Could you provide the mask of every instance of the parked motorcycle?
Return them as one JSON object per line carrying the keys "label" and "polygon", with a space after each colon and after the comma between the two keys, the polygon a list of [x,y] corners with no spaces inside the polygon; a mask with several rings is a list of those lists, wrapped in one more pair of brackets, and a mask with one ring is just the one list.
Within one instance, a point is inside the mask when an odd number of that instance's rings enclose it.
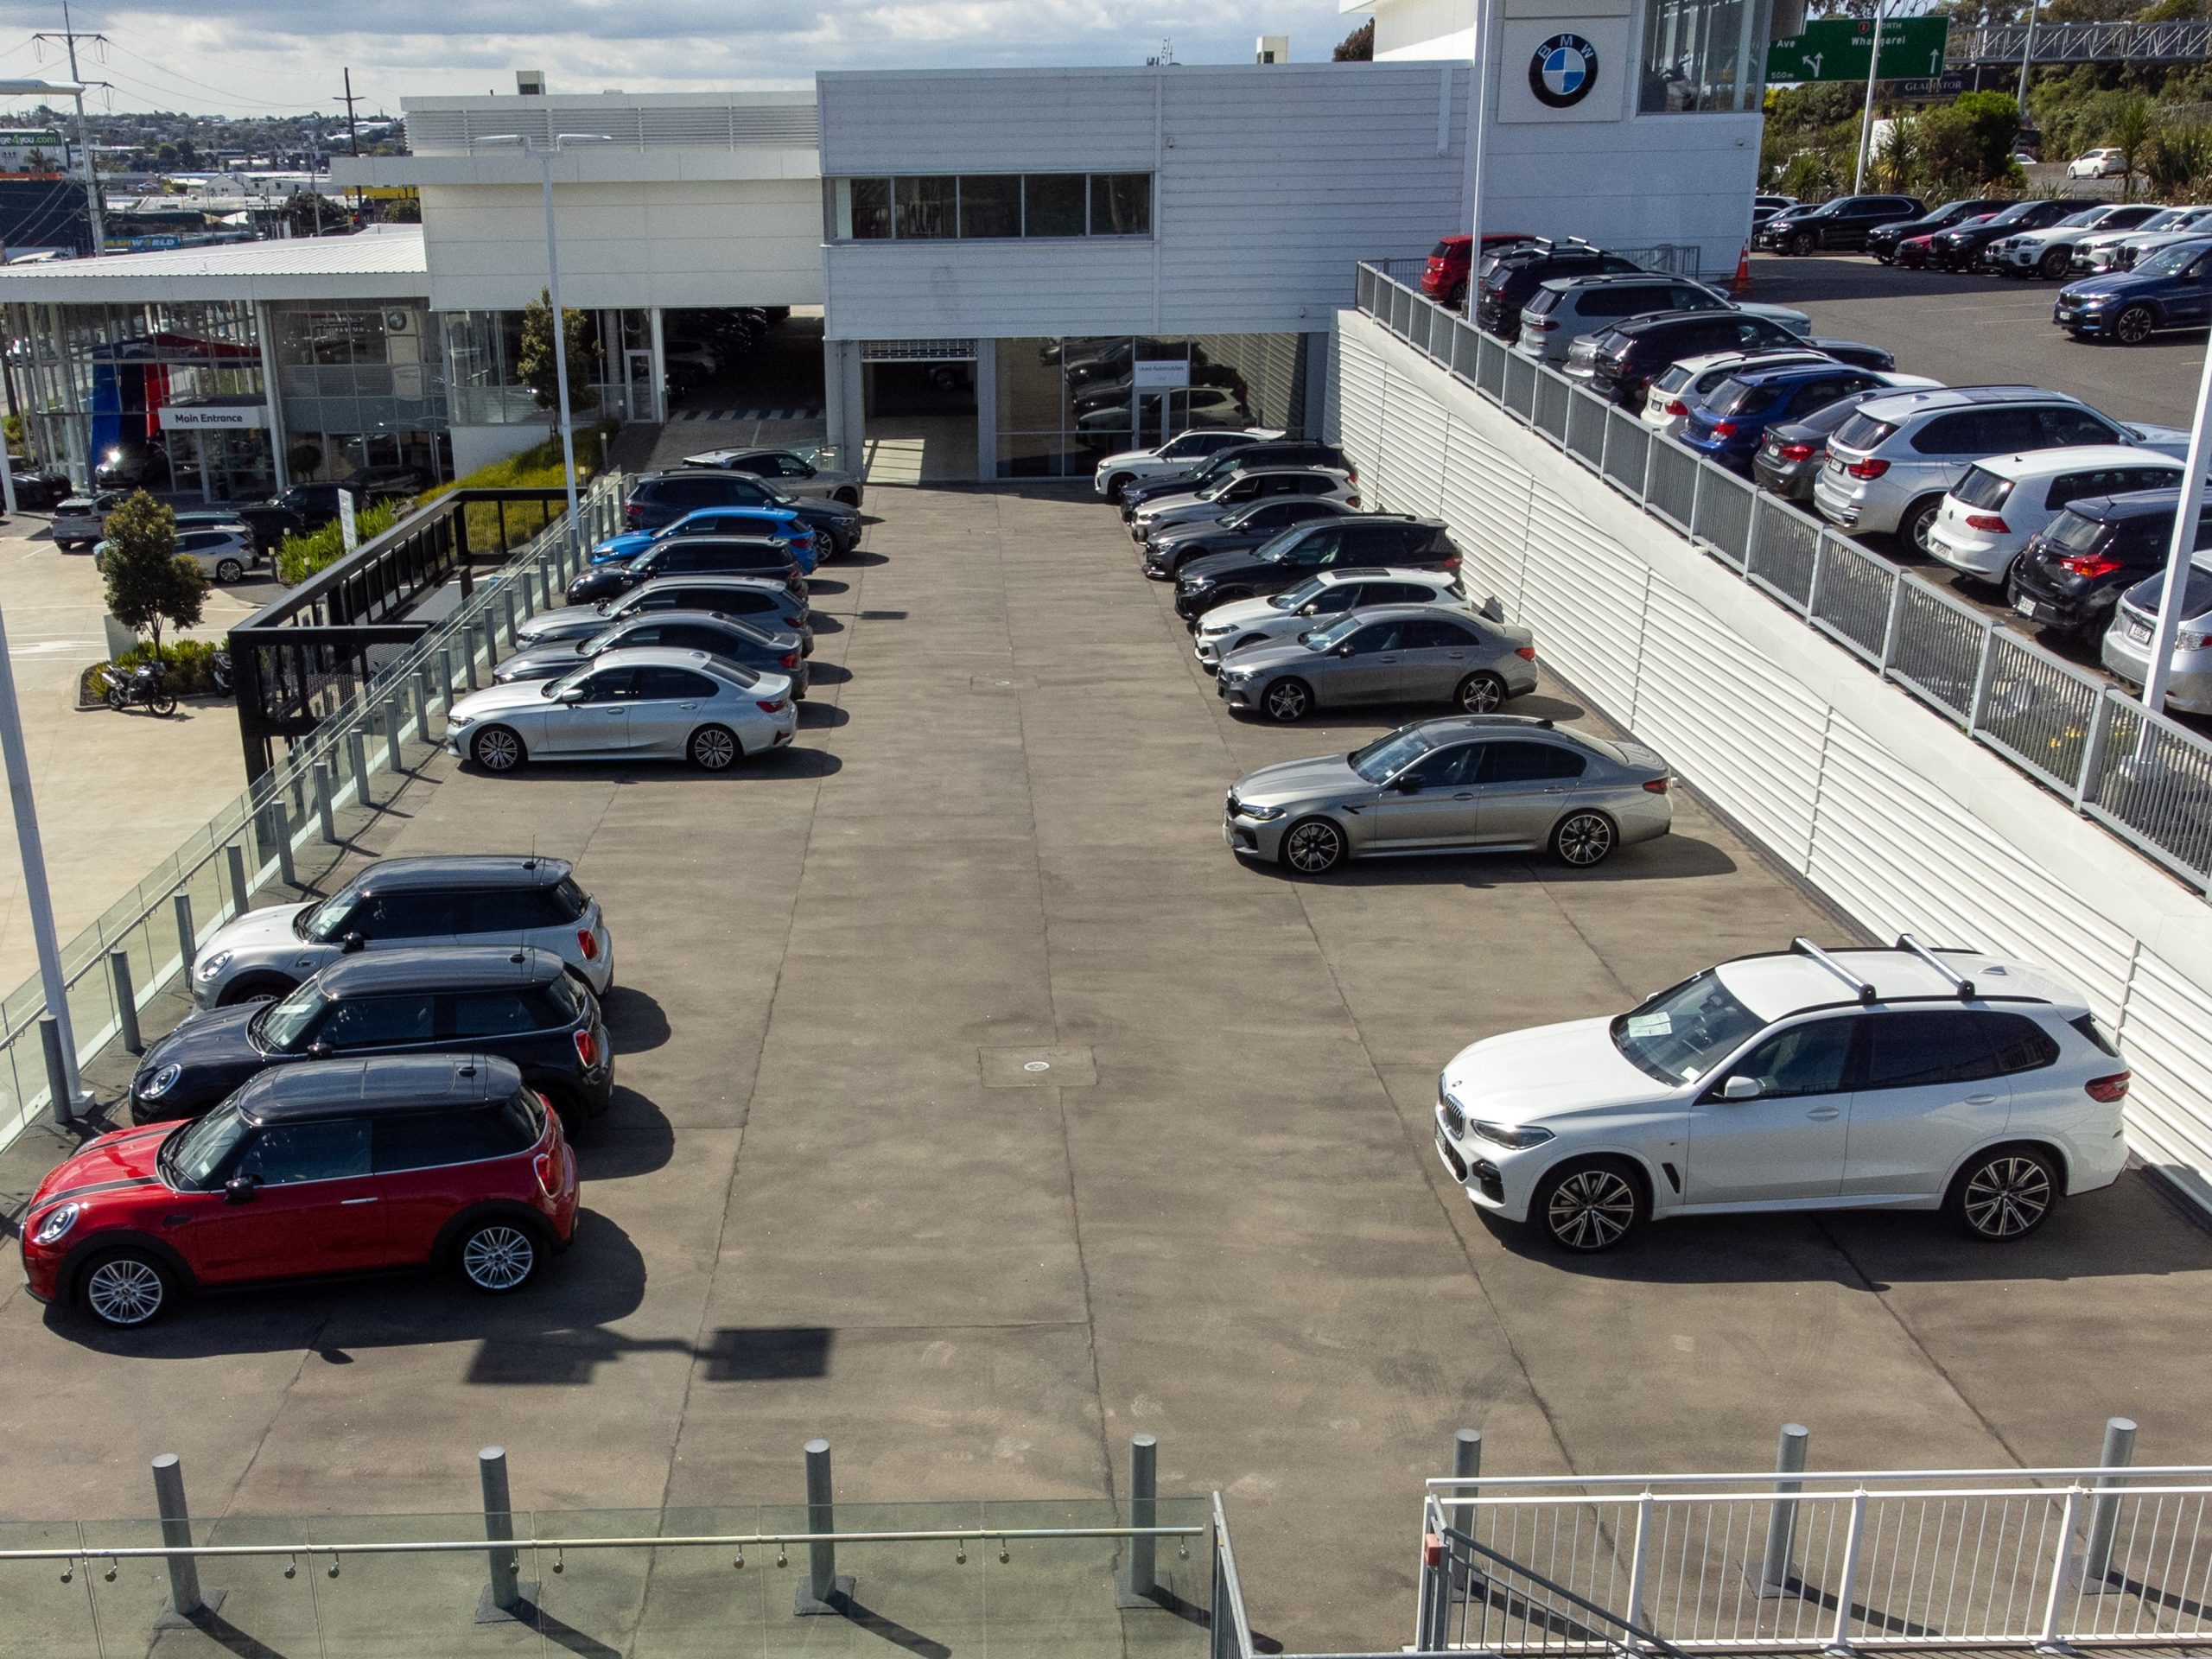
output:
{"label": "parked motorcycle", "polygon": [[105,696],[109,707],[121,713],[137,703],[143,703],[156,716],[168,716],[177,712],[178,700],[167,686],[165,667],[157,661],[124,671],[109,664],[103,671]]}
{"label": "parked motorcycle", "polygon": [[213,652],[209,664],[210,678],[215,690],[219,696],[229,696],[232,694],[234,683],[231,652],[226,648],[219,648]]}

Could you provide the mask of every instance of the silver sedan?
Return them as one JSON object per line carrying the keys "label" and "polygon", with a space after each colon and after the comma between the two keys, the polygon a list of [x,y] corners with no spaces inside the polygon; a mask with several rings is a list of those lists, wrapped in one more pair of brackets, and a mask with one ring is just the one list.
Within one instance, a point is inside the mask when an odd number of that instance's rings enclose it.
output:
{"label": "silver sedan", "polygon": [[1611,740],[1520,716],[1445,717],[1406,726],[1348,755],[1335,753],[1264,767],[1238,781],[1227,795],[1224,839],[1241,856],[1278,863],[1295,876],[1323,875],[1352,857],[1442,852],[1548,850],[1574,868],[1595,866],[1618,847],[1664,836],[1671,827],[1668,765],[1656,752],[1631,741]]}
{"label": "silver sedan", "polygon": [[864,481],[859,474],[818,466],[819,451],[804,446],[798,448],[754,448],[714,450],[684,457],[685,467],[747,473],[766,479],[789,496],[802,499],[831,499],[857,507],[863,500]]}
{"label": "silver sedan", "polygon": [[724,771],[742,758],[787,744],[794,734],[796,715],[788,678],[753,671],[704,652],[656,646],[609,650],[572,674],[556,679],[498,684],[459,699],[449,714],[445,747],[489,772],[509,772],[526,760],[578,760],[617,759],[687,759],[703,771]]}
{"label": "silver sedan", "polygon": [[1537,685],[1533,636],[1526,627],[1491,621],[1454,607],[1391,605],[1363,609],[1289,639],[1250,645],[1224,657],[1216,682],[1220,696],[1234,709],[1259,713],[1283,723],[1301,720],[1313,709],[1357,704],[1415,702],[1449,702],[1469,713],[1489,713],[1508,699],[1534,690]]}

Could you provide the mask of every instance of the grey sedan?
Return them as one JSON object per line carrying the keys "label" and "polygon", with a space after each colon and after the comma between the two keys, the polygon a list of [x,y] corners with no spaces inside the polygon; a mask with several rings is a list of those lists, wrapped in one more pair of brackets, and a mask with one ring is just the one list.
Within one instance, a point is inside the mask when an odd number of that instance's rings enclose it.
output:
{"label": "grey sedan", "polygon": [[1402,702],[1451,702],[1468,713],[1488,713],[1508,699],[1534,690],[1537,683],[1532,633],[1525,627],[1482,620],[1457,609],[1401,604],[1361,610],[1287,641],[1254,645],[1224,658],[1216,683],[1220,696],[1234,709],[1261,713],[1279,722],[1295,722],[1317,708]]}
{"label": "grey sedan", "polygon": [[760,448],[715,450],[684,457],[685,467],[746,473],[770,480],[786,494],[794,498],[830,499],[857,507],[863,500],[864,481],[859,474],[818,466],[819,450],[804,447],[797,449]]}
{"label": "grey sedan", "polygon": [[736,618],[704,610],[651,611],[627,616],[583,639],[551,641],[533,645],[501,662],[493,674],[496,683],[554,678],[575,670],[609,648],[658,645],[704,652],[754,670],[785,675],[791,679],[793,697],[804,699],[809,682],[802,638],[794,632],[761,628]]}
{"label": "grey sedan", "polygon": [[1323,875],[1351,857],[1469,851],[1526,851],[1545,847],[1571,868],[1590,868],[1618,847],[1663,836],[1672,827],[1667,762],[1649,748],[1518,716],[1483,715],[1442,718],[1406,726],[1348,755],[1336,753],[1268,766],[1241,779],[1227,794],[1224,839],[1241,856],[1276,862],[1297,876]]}

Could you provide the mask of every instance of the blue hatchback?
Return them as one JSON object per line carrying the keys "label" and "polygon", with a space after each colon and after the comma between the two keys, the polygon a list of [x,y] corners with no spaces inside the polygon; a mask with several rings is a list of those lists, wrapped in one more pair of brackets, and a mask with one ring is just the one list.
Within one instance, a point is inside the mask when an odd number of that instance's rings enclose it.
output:
{"label": "blue hatchback", "polygon": [[1681,442],[1698,453],[1747,475],[1770,425],[1800,421],[1840,398],[1891,384],[1883,374],[1832,360],[1751,371],[1726,379],[1688,410],[1678,435]]}
{"label": "blue hatchback", "polygon": [[2077,339],[2103,337],[2126,345],[2140,344],[2157,330],[2202,327],[2212,320],[2212,240],[2193,239],[2166,246],[2143,257],[2134,269],[2093,276],[2063,288],[2054,302],[2054,321]]}
{"label": "blue hatchback", "polygon": [[629,531],[602,541],[591,550],[593,566],[627,562],[664,539],[687,535],[733,535],[762,537],[787,543],[804,574],[812,574],[818,559],[817,537],[795,512],[779,507],[723,507],[697,509],[657,531]]}

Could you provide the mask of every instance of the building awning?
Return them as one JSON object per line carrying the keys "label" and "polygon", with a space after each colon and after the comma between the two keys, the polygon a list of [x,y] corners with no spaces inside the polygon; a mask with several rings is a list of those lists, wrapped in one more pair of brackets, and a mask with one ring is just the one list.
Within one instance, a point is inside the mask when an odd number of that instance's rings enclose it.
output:
{"label": "building awning", "polygon": [[284,238],[0,267],[0,302],[37,304],[146,303],[172,301],[383,300],[429,297],[429,282],[421,226],[388,226],[341,237]]}

